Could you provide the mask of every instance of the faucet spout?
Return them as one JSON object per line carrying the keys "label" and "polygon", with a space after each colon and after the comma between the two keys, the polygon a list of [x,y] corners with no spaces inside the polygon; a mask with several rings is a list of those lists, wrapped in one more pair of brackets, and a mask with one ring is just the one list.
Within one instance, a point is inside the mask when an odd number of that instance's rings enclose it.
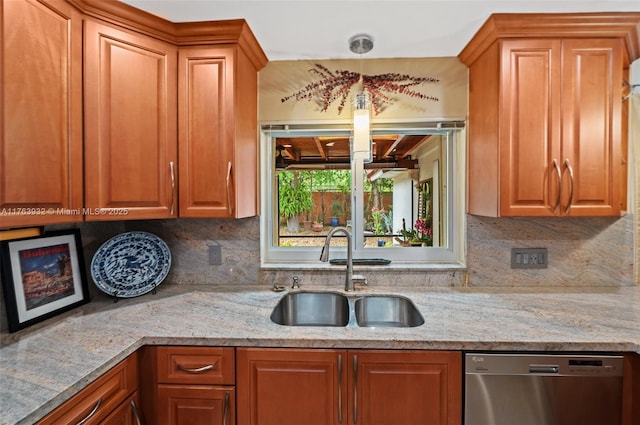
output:
{"label": "faucet spout", "polygon": [[352,239],[351,234],[346,227],[336,227],[330,231],[327,236],[321,252],[320,261],[327,262],[329,255],[330,243],[333,236],[338,233],[341,233],[345,235],[347,239],[347,258],[345,282],[345,291],[354,291],[353,270],[352,247]]}

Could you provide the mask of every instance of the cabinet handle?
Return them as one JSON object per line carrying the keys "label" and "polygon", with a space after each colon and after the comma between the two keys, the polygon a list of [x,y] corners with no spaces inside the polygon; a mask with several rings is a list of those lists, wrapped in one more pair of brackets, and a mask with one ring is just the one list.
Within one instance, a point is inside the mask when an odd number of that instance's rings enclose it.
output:
{"label": "cabinet handle", "polygon": [[224,402],[223,415],[223,425],[227,425],[227,420],[229,408],[229,403],[230,397],[228,392],[225,392]]}
{"label": "cabinet handle", "polygon": [[358,400],[357,390],[358,380],[357,382],[358,374],[358,366],[357,355],[353,355],[353,389],[354,387],[353,393],[354,399],[353,403],[354,407],[353,418],[353,424],[356,425],[358,418],[358,404],[357,406]]}
{"label": "cabinet handle", "polygon": [[86,417],[84,417],[81,421],[77,423],[77,425],[81,425],[87,422],[98,410],[101,405],[102,401],[102,398],[99,398],[93,408]]}
{"label": "cabinet handle", "polygon": [[170,165],[171,187],[171,198],[170,215],[174,215],[175,197],[175,177],[174,162],[170,161],[169,165]]}
{"label": "cabinet handle", "polygon": [[341,425],[343,421],[342,404],[342,354],[338,355],[338,372],[337,370],[338,376],[338,421]]}
{"label": "cabinet handle", "polygon": [[557,174],[558,190],[556,201],[553,210],[553,214],[557,214],[558,211],[560,206],[561,199],[562,177],[561,170],[556,159],[554,157],[553,161],[553,165],[555,170]]}
{"label": "cabinet handle", "polygon": [[213,364],[209,364],[198,368],[190,368],[183,366],[180,364],[178,364],[177,367],[180,370],[187,373],[191,373],[196,374],[205,372],[214,369],[214,365]]}
{"label": "cabinet handle", "polygon": [[137,425],[141,425],[141,421],[138,413],[136,405],[134,400],[131,400],[130,404],[132,413],[136,421],[136,423]]}
{"label": "cabinet handle", "polygon": [[564,162],[565,167],[568,169],[570,178],[570,192],[569,199],[568,203],[564,212],[566,214],[568,214],[571,207],[573,201],[574,189],[574,173],[569,160],[567,157]]}
{"label": "cabinet handle", "polygon": [[226,193],[227,197],[228,213],[230,216],[232,213],[231,199],[230,186],[230,180],[231,178],[232,164],[229,160],[228,165],[226,180]]}

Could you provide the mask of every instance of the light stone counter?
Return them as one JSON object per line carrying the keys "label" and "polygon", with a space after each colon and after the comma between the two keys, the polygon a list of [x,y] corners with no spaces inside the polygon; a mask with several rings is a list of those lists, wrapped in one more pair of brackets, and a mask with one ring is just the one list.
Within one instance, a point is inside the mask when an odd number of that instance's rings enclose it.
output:
{"label": "light stone counter", "polygon": [[[0,424],[31,424],[62,403],[118,362],[145,344],[177,344],[227,346],[310,347],[477,350],[626,351],[640,352],[640,287],[600,288],[530,288],[526,289],[500,288],[493,289],[431,288],[420,290],[403,287],[391,290],[365,289],[360,293],[384,293],[404,295],[412,299],[425,318],[425,324],[415,328],[361,328],[351,325],[345,328],[279,326],[269,320],[270,312],[283,293],[275,293],[265,286],[248,286],[228,288],[206,286],[164,285],[156,293],[116,302],[101,296],[88,305],[13,334],[3,334],[0,352]],[[301,290],[321,289],[307,286]]]}

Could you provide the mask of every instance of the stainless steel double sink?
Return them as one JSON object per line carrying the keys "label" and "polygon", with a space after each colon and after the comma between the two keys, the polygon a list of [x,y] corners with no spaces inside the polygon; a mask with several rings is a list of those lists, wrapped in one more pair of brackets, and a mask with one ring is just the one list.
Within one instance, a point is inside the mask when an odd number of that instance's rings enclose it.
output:
{"label": "stainless steel double sink", "polygon": [[424,324],[424,318],[409,298],[396,295],[346,295],[335,292],[322,292],[302,291],[288,293],[281,298],[273,310],[271,316],[272,322],[282,325],[291,326],[310,326],[345,327],[351,322],[360,327],[415,327]]}

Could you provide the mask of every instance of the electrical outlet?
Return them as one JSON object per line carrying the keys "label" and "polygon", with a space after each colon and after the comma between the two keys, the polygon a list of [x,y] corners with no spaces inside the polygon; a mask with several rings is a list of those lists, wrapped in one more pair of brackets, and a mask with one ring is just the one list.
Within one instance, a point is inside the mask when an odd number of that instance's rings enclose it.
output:
{"label": "electrical outlet", "polygon": [[221,248],[223,248],[219,245],[210,245],[208,247],[209,261],[209,265],[221,265],[222,263],[222,255]]}
{"label": "electrical outlet", "polygon": [[547,248],[511,248],[511,268],[515,269],[547,268],[548,265]]}

